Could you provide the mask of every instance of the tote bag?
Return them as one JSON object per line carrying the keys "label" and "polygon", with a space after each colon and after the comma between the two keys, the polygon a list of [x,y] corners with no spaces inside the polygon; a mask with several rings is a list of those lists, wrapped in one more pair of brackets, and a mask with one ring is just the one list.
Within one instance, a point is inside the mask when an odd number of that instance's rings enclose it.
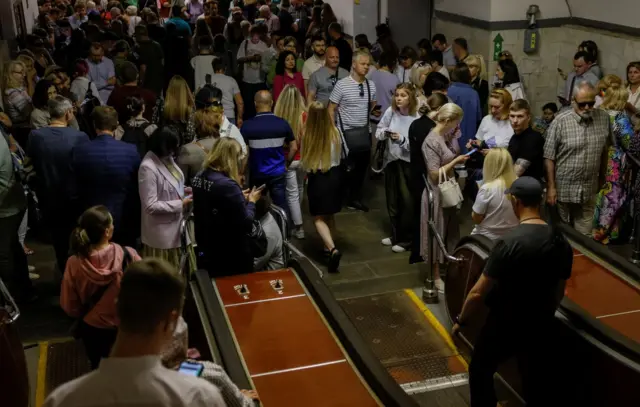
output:
{"label": "tote bag", "polygon": [[443,168],[440,168],[439,173],[439,179],[438,188],[440,191],[441,200],[441,204],[442,208],[449,208],[454,207],[461,203],[463,199],[463,196],[459,185],[455,178],[448,178]]}

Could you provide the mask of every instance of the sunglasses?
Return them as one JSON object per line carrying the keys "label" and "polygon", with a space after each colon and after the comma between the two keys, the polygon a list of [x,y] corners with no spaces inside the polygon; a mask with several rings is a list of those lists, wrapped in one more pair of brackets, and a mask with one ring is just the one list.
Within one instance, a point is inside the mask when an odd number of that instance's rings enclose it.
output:
{"label": "sunglasses", "polygon": [[594,101],[589,101],[585,102],[576,102],[577,106],[582,109],[586,108],[587,107],[593,108],[594,107],[596,102]]}
{"label": "sunglasses", "polygon": [[331,82],[332,87],[336,87],[335,86],[338,80],[337,74],[332,76],[329,78],[330,84]]}
{"label": "sunglasses", "polygon": [[359,84],[360,97],[364,97],[364,86],[363,84]]}

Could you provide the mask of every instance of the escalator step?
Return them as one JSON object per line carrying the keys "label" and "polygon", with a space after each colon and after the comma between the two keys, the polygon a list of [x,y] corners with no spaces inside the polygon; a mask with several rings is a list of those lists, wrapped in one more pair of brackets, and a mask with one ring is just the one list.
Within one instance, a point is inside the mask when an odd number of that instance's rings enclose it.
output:
{"label": "escalator step", "polygon": [[59,342],[53,342],[49,343],[46,369],[45,384],[45,397],[59,386],[76,378],[90,371],[90,366],[82,342],[74,340]]}
{"label": "escalator step", "polygon": [[373,352],[399,384],[404,384],[465,373],[466,369],[460,360],[459,355],[450,348],[412,300],[403,290],[389,293],[341,300],[340,304],[364,339],[370,346]]}

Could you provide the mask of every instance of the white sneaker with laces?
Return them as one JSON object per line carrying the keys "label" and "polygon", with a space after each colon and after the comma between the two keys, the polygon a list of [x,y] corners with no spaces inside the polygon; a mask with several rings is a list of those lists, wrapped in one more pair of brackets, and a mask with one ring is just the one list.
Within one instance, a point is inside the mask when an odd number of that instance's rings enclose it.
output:
{"label": "white sneaker with laces", "polygon": [[296,238],[301,240],[305,238],[305,234],[303,229],[301,228],[293,231],[293,236]]}
{"label": "white sneaker with laces", "polygon": [[406,252],[406,249],[403,247],[399,245],[393,245],[392,247],[392,251],[395,253],[401,253]]}
{"label": "white sneaker with laces", "polygon": [[35,273],[29,272],[29,279],[32,280],[38,280],[40,277],[40,275]]}
{"label": "white sneaker with laces", "polygon": [[393,242],[392,242],[391,238],[388,237],[381,240],[381,244],[384,246],[393,246]]}
{"label": "white sneaker with laces", "polygon": [[440,278],[436,280],[435,280],[434,284],[436,288],[439,293],[444,293],[445,291],[445,285],[444,281]]}

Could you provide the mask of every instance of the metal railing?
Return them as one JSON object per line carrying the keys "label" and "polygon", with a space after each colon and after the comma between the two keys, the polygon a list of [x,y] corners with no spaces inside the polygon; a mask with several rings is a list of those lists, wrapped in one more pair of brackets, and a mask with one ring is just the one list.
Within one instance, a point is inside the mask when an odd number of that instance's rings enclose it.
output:
{"label": "metal railing", "polygon": [[0,279],[0,309],[6,312],[6,319],[0,321],[0,325],[3,324],[11,324],[15,322],[20,316],[20,312],[18,307],[16,303],[2,279]]}
{"label": "metal railing", "polygon": [[437,230],[434,219],[434,191],[427,179],[423,174],[423,180],[425,184],[428,199],[429,213],[428,224],[430,232],[429,234],[428,249],[427,275],[425,279],[422,294],[422,298],[425,303],[435,304],[439,302],[437,289],[435,288],[434,269],[436,258],[433,248],[434,238],[447,261],[456,263],[464,261],[463,259],[452,256],[448,251],[442,237]]}

